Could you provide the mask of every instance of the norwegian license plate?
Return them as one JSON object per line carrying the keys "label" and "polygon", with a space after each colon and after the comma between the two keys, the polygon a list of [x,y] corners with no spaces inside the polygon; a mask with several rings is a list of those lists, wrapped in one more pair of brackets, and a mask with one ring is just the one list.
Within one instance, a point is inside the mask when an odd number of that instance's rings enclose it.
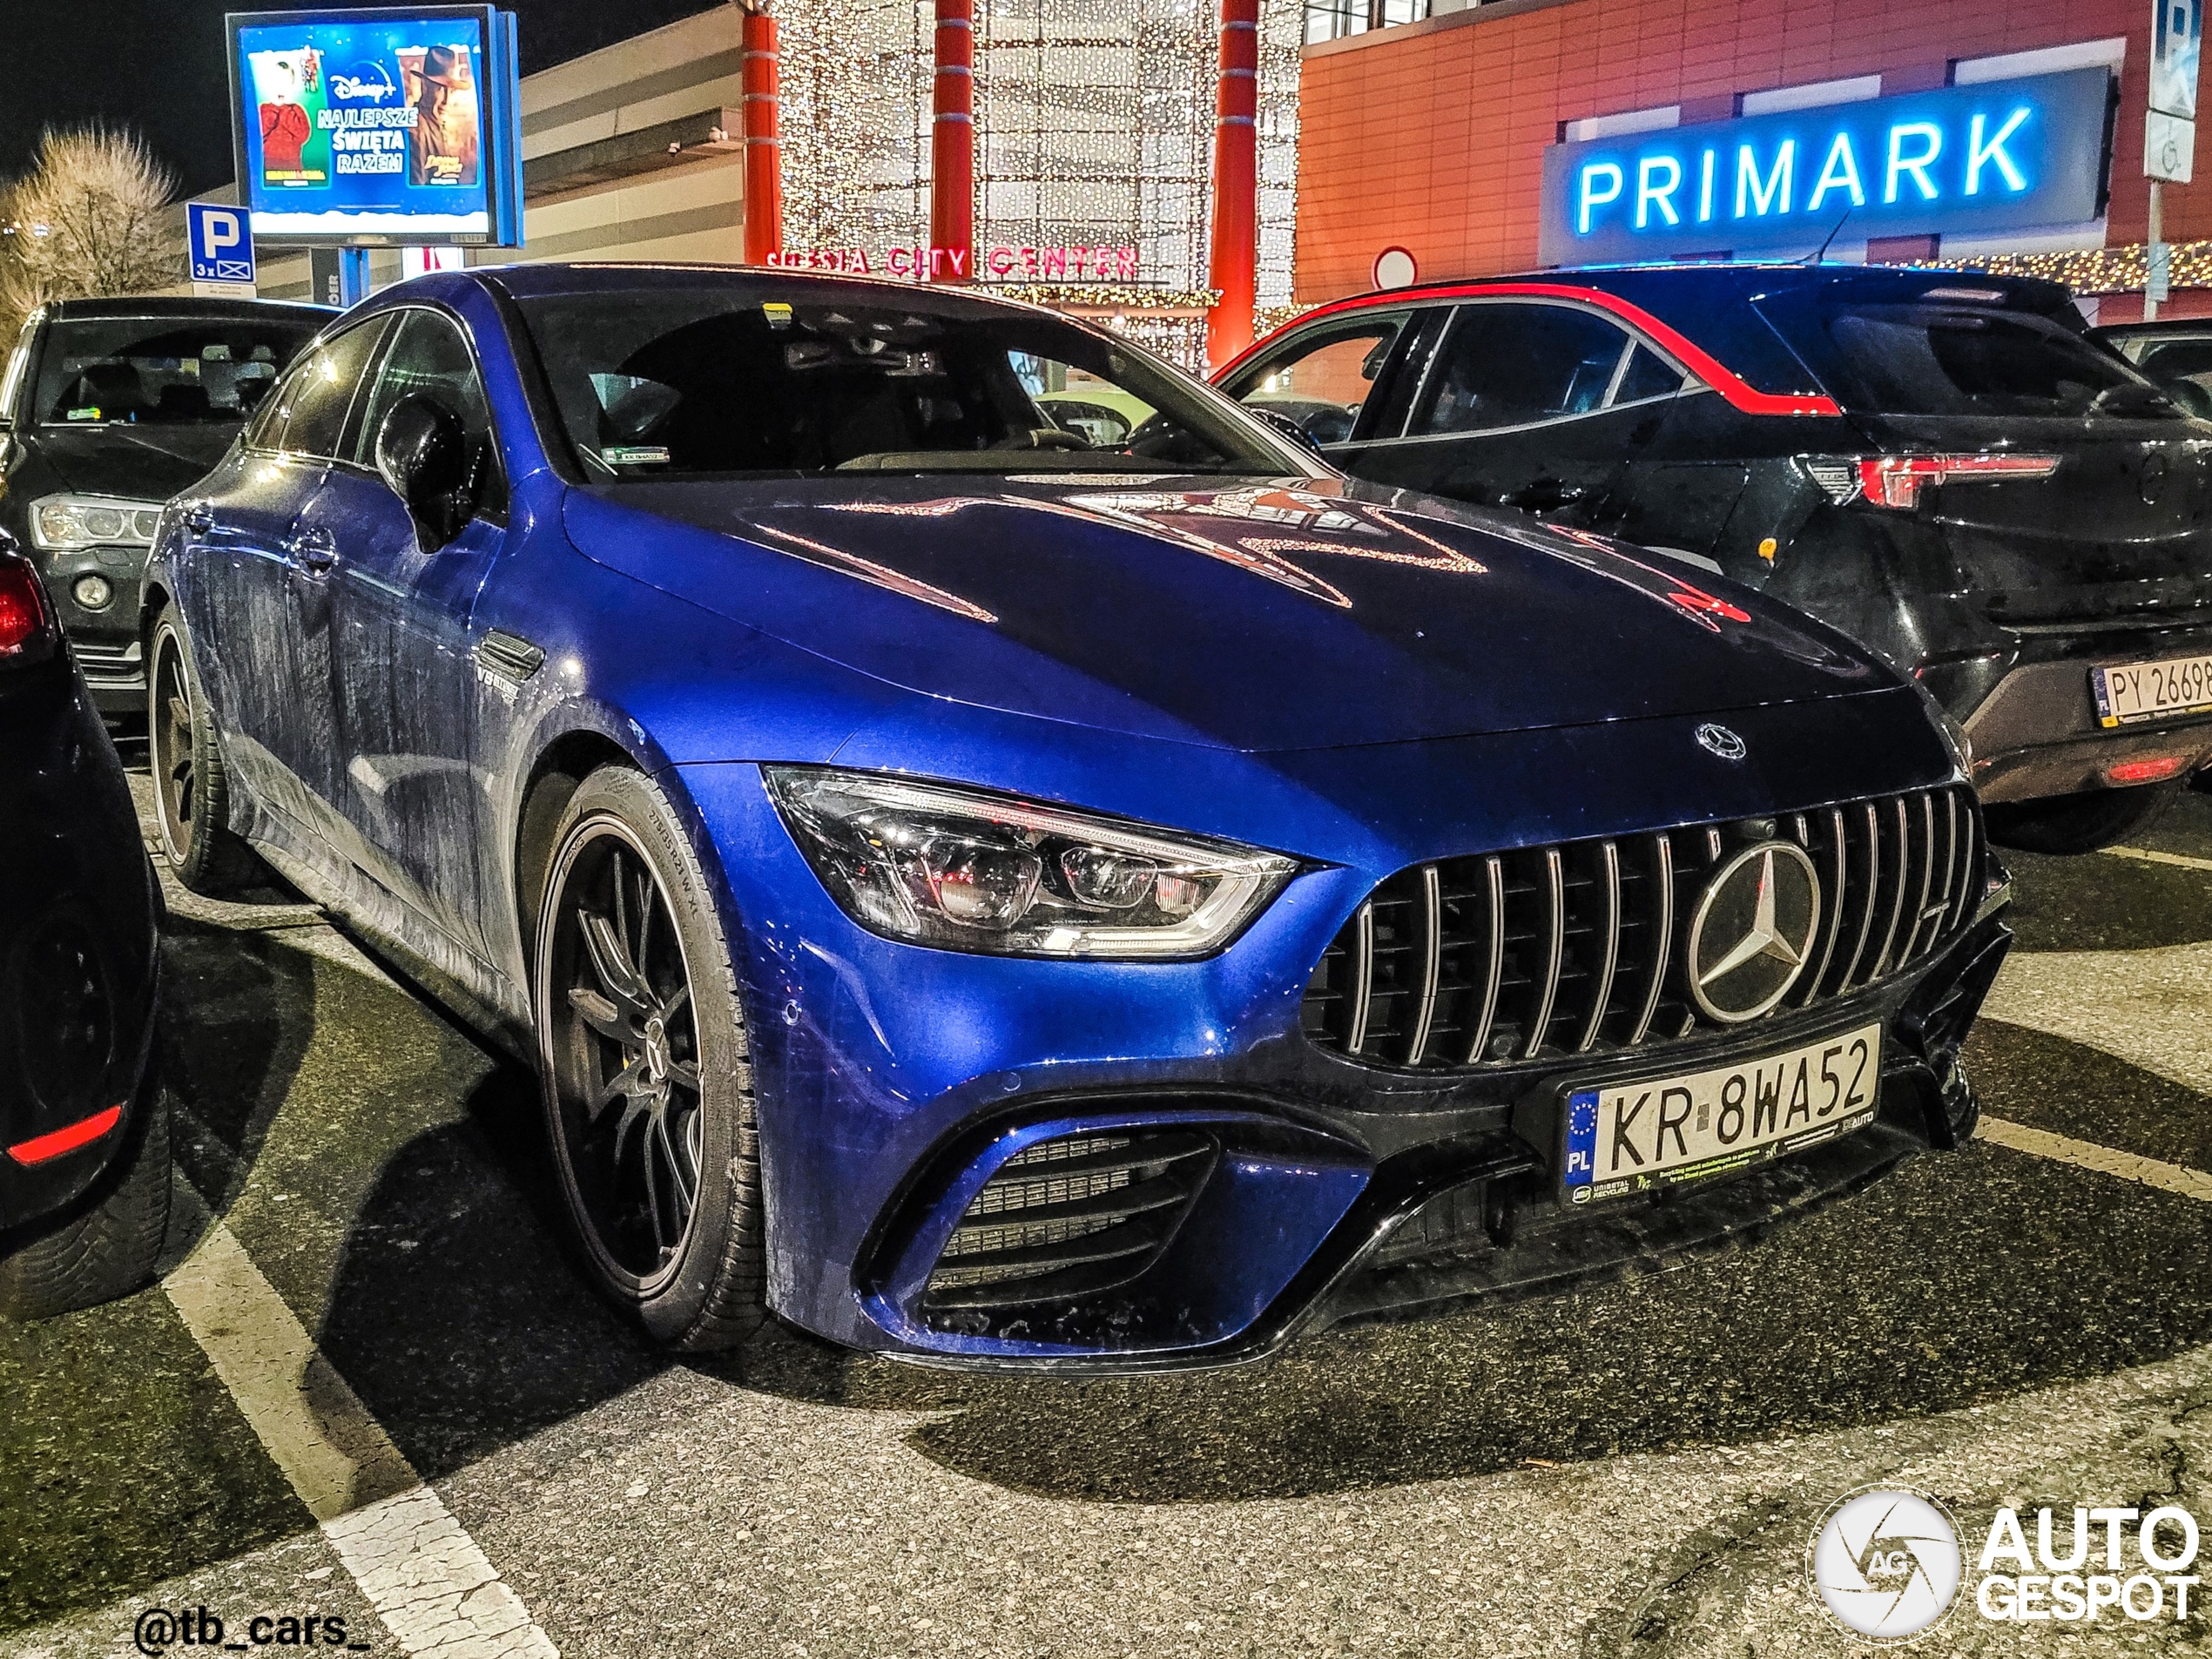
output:
{"label": "norwegian license plate", "polygon": [[1802,1150],[1866,1125],[1874,1116],[1880,1060],[1881,1027],[1872,1024],[1783,1053],[1678,1076],[1576,1089],[1568,1096],[1562,1164],[1564,1196],[1573,1204],[1588,1203],[1719,1174]]}
{"label": "norwegian license plate", "polygon": [[2176,715],[2212,710],[2212,653],[2125,664],[2092,667],[2089,683],[2101,727],[2109,728]]}

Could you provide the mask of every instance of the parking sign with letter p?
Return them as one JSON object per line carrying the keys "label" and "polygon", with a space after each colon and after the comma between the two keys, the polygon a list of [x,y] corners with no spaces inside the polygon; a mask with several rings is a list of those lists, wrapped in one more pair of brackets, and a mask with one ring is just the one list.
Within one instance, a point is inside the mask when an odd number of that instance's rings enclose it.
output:
{"label": "parking sign with letter p", "polygon": [[246,214],[244,209],[194,201],[187,205],[187,243],[189,273],[196,295],[253,298],[256,292],[255,260]]}

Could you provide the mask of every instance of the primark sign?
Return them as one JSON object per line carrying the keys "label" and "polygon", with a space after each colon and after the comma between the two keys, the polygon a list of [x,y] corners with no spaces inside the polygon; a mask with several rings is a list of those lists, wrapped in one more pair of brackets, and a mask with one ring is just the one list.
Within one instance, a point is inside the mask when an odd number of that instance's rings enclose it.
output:
{"label": "primark sign", "polygon": [[1843,239],[1929,233],[1978,233],[2090,221],[2102,213],[2111,128],[2112,76],[2099,67],[1555,145],[1546,151],[1539,251],[1545,265],[1630,262],[1696,253],[1799,254],[1816,247],[1841,223]]}

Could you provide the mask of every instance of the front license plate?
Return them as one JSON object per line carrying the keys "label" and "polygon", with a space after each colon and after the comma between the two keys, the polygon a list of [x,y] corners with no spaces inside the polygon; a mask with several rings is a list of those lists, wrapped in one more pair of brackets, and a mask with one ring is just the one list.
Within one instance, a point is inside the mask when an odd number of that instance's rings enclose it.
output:
{"label": "front license plate", "polygon": [[1574,1090],[1568,1097],[1562,1168],[1565,1197],[1581,1204],[1714,1175],[1793,1152],[1862,1127],[1873,1119],[1880,1065],[1880,1026],[1873,1024],[1784,1053],[1685,1076]]}
{"label": "front license plate", "polygon": [[2101,725],[2108,728],[2176,715],[2212,710],[2212,653],[2090,669],[2090,685]]}

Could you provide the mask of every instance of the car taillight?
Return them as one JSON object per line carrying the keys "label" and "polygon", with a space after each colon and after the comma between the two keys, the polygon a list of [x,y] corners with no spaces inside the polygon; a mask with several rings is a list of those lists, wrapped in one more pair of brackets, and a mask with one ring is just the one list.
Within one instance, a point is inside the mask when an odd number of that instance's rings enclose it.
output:
{"label": "car taillight", "polygon": [[2112,786],[2125,786],[2167,780],[2181,773],[2194,756],[2190,754],[2158,757],[2117,763],[2104,769],[2103,779]]}
{"label": "car taillight", "polygon": [[1949,481],[1993,482],[2007,479],[2036,479],[2050,476],[2060,466],[2060,456],[2003,453],[1886,455],[1858,458],[1857,464],[1858,487],[1871,504],[1910,511],[1917,507],[1921,489]]}
{"label": "car taillight", "polygon": [[0,664],[44,657],[52,645],[53,628],[37,574],[29,562],[19,556],[0,552]]}

